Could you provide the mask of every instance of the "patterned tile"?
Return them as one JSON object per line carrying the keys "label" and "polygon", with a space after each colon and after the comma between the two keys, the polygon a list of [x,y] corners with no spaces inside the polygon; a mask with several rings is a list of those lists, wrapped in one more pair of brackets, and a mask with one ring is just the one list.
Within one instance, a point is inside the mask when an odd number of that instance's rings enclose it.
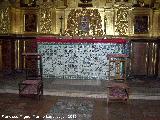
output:
{"label": "patterned tile", "polygon": [[[128,55],[128,45],[126,44],[106,43],[96,43],[89,44],[85,43],[75,44],[67,44],[42,43],[38,43],[38,52],[42,54],[43,56],[42,60],[43,64],[43,74],[45,78],[66,79],[99,79],[104,80],[108,79],[108,64],[109,62],[107,58],[107,54],[111,54],[115,53],[118,54],[127,53]],[[111,73],[114,74],[114,71]]]}

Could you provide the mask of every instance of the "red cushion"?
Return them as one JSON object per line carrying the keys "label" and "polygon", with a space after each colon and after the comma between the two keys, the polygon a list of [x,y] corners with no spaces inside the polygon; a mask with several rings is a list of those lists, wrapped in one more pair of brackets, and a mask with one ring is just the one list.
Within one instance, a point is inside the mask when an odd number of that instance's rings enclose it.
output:
{"label": "red cushion", "polygon": [[42,81],[38,80],[26,80],[21,83],[28,84],[34,84],[32,85],[37,84],[38,84]]}
{"label": "red cushion", "polygon": [[30,94],[38,94],[37,91],[38,86],[36,85],[29,85],[25,87],[20,93],[21,94],[25,94],[23,95]]}

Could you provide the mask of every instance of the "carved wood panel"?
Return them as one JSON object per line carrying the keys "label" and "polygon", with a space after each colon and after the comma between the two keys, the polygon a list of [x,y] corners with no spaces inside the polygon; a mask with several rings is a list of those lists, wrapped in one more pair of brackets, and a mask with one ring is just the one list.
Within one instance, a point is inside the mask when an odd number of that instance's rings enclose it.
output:
{"label": "carved wood panel", "polygon": [[131,50],[132,48],[131,59],[131,74],[134,75],[147,75],[147,53],[148,43],[138,42],[132,42],[132,46]]}

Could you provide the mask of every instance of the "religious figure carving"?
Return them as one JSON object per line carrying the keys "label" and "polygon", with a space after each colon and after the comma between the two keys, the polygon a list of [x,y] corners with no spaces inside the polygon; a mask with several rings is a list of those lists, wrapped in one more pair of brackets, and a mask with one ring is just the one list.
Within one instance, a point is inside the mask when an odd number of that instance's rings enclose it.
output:
{"label": "religious figure carving", "polygon": [[141,34],[148,33],[148,16],[135,16],[134,27],[134,33],[137,34]]}
{"label": "religious figure carving", "polygon": [[34,14],[25,14],[24,19],[24,24],[25,30],[24,28],[25,32],[36,32],[37,28],[37,16]]}
{"label": "religious figure carving", "polygon": [[79,27],[80,25],[79,29],[83,32],[88,32],[89,30],[89,18],[87,16],[83,16],[80,18],[80,22]]}

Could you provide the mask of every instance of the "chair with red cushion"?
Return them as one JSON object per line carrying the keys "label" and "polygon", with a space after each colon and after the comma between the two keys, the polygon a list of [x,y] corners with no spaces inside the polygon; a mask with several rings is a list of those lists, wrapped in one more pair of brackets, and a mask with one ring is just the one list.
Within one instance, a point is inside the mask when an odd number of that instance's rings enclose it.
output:
{"label": "chair with red cushion", "polygon": [[34,53],[23,53],[22,55],[25,61],[25,66],[26,76],[25,80],[23,80],[18,84],[19,86],[19,96],[34,97],[38,96],[36,97],[40,98],[41,95],[43,95],[43,89],[42,72],[42,58],[40,54]]}

